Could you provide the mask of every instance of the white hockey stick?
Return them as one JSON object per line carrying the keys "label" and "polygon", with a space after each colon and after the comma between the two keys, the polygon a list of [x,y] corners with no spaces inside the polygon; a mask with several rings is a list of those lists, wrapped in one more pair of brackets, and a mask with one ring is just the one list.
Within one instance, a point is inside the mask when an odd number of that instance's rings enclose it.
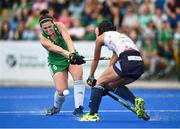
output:
{"label": "white hockey stick", "polygon": [[[110,60],[112,58],[108,57],[100,57],[99,60]],[[91,61],[95,59],[91,57],[90,58],[86,58],[83,60],[87,61]]]}

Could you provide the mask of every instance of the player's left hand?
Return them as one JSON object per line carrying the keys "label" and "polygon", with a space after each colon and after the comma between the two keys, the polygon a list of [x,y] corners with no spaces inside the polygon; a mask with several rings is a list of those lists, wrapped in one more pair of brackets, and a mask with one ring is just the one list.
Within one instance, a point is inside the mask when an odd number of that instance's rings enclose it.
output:
{"label": "player's left hand", "polygon": [[69,57],[69,63],[73,65],[77,65],[75,64],[80,65],[86,63],[86,61],[85,61],[83,56],[80,55],[76,52],[72,53],[71,54]]}
{"label": "player's left hand", "polygon": [[92,87],[94,87],[96,85],[96,81],[97,81],[93,76],[89,76],[87,80],[87,84]]}

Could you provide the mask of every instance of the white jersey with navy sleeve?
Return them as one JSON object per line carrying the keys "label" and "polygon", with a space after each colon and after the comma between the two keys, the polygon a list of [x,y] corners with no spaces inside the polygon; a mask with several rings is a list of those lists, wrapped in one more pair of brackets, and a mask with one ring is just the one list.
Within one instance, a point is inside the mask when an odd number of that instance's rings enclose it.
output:
{"label": "white jersey with navy sleeve", "polygon": [[137,47],[136,46],[132,40],[127,36],[124,34],[114,31],[107,31],[109,32],[105,32],[104,45],[108,47],[108,49],[116,53],[118,57],[120,54],[121,53],[128,50],[134,50],[138,51]]}

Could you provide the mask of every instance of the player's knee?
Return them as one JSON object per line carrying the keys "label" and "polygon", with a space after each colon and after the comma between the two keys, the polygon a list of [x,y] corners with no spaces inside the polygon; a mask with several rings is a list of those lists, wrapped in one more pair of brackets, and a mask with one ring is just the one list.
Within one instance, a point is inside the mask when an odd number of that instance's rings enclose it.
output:
{"label": "player's knee", "polygon": [[117,84],[112,82],[111,82],[107,84],[108,86],[113,88],[117,87]]}
{"label": "player's knee", "polygon": [[104,87],[101,85],[96,85],[92,88],[97,89],[104,90]]}
{"label": "player's knee", "polygon": [[80,76],[78,77],[74,77],[73,80],[75,81],[82,80],[82,77]]}
{"label": "player's knee", "polygon": [[105,80],[107,79],[99,78],[98,77],[96,84],[97,85],[103,86],[103,87],[109,83]]}
{"label": "player's knee", "polygon": [[73,80],[75,81],[82,80],[82,74],[81,73],[77,73],[77,75],[76,73],[74,77],[73,75]]}

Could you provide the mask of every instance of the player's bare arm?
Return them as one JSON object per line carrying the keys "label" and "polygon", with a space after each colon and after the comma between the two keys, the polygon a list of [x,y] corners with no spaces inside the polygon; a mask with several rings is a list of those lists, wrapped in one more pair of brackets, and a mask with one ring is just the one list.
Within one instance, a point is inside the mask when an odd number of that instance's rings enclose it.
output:
{"label": "player's bare arm", "polygon": [[94,54],[94,61],[93,59],[90,72],[90,76],[94,76],[94,73],[96,69],[99,62],[100,55],[101,51],[102,43],[103,45],[104,35],[102,35],[98,37],[96,41],[95,49]]}
{"label": "player's bare arm", "polygon": [[110,66],[112,66],[114,63],[115,65],[115,63],[118,59],[118,57],[115,52],[113,52],[109,65]]}
{"label": "player's bare arm", "polygon": [[68,48],[71,54],[72,53],[75,51],[75,48],[72,41],[67,29],[66,28],[64,24],[60,22],[56,23],[55,23],[58,27],[59,30],[62,35],[63,38],[67,44]]}
{"label": "player's bare arm", "polygon": [[47,40],[45,37],[41,36],[40,37],[40,42],[44,48],[48,50],[49,51],[51,51],[62,55],[66,57],[67,59],[69,57],[70,53],[70,52],[65,50],[58,46],[52,43],[50,42],[52,41]]}

